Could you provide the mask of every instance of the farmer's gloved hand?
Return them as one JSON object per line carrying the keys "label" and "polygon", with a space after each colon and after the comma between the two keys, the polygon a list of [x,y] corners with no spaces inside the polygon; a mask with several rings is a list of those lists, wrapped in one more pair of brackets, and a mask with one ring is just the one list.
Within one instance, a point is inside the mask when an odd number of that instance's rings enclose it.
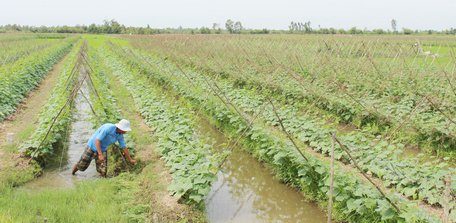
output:
{"label": "farmer's gloved hand", "polygon": [[130,159],[129,161],[131,164],[136,165],[137,161],[133,159]]}

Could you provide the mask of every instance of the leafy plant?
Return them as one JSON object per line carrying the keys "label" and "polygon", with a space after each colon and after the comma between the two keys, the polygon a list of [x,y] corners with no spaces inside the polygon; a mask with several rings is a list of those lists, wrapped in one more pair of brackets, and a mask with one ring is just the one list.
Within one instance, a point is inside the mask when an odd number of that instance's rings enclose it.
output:
{"label": "leafy plant", "polygon": [[79,75],[73,75],[73,68],[75,67],[78,51],[78,47],[75,47],[69,54],[67,59],[64,63],[63,68],[56,84],[52,91],[53,91],[44,108],[39,115],[37,127],[28,141],[27,141],[20,146],[20,150],[33,158],[38,160],[42,163],[45,163],[47,159],[53,155],[55,150],[54,148],[65,142],[68,128],[71,122],[71,106],[63,106],[69,103],[69,98]]}
{"label": "leafy plant", "polygon": [[31,90],[35,88],[52,67],[56,63],[71,49],[76,39],[75,38],[71,38],[53,46],[33,53],[16,62],[0,68],[0,82],[2,83],[0,86],[0,121],[4,120],[9,115],[13,113],[18,105]]}
{"label": "leafy plant", "polygon": [[[238,113],[227,107],[214,95],[207,95],[203,93],[208,91],[203,83],[198,83],[198,76],[190,73],[191,71],[185,70],[186,75],[190,75],[190,80],[185,79],[178,69],[172,68],[166,62],[147,59],[148,65],[133,55],[128,55],[126,50],[116,49],[113,45],[116,54],[121,55],[122,59],[156,84],[164,85],[168,89],[180,95],[187,100],[196,108],[201,108],[208,116],[216,121],[220,127],[233,137],[238,136],[239,132],[247,131],[246,137],[242,139],[246,149],[259,159],[270,165],[284,182],[295,186],[314,199],[320,202],[325,202],[327,198],[329,170],[328,164],[310,155],[308,163],[301,158],[283,136],[270,131],[260,122],[256,122],[252,128],[248,128]],[[337,192],[335,206],[337,210],[335,216],[352,222],[377,221],[395,222],[409,220],[404,218],[390,206],[385,207],[386,200],[371,186],[363,182],[349,172],[337,168],[336,172]],[[416,212],[417,207],[410,206],[408,202],[395,199],[401,208],[402,213]],[[436,221],[426,216],[419,216],[420,221],[431,222]],[[189,84],[196,83],[196,85]]]}
{"label": "leafy plant", "polygon": [[101,54],[113,72],[132,94],[139,110],[149,126],[155,129],[155,135],[158,139],[157,150],[162,156],[162,158],[170,169],[173,180],[169,188],[171,194],[187,201],[187,202],[201,205],[209,191],[212,183],[216,178],[214,171],[217,166],[218,160],[217,156],[211,155],[211,146],[203,142],[201,138],[197,137],[194,133],[192,126],[194,125],[191,117],[191,113],[184,107],[173,105],[166,101],[161,95],[160,91],[147,84],[140,75],[137,69],[126,66],[120,62],[113,56],[102,50]]}

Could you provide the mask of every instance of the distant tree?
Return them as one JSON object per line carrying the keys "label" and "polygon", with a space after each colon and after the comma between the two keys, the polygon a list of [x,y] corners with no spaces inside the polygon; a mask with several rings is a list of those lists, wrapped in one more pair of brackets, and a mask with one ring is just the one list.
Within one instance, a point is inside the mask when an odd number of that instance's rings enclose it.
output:
{"label": "distant tree", "polygon": [[99,32],[98,29],[97,25],[93,23],[94,24],[89,25],[87,32],[88,31],[90,33],[97,33]]}
{"label": "distant tree", "polygon": [[300,22],[296,22],[292,21],[289,26],[289,31],[290,33],[299,32],[311,33],[312,31],[312,29],[310,25],[311,24],[310,21],[304,23]]}
{"label": "distant tree", "polygon": [[310,21],[306,22],[301,26],[303,27],[305,32],[307,33],[311,33],[312,32],[311,23]]}
{"label": "distant tree", "polygon": [[117,21],[113,20],[104,20],[104,22],[101,28],[101,32],[103,33],[114,34],[119,34],[123,32],[123,27]]}
{"label": "distant tree", "polygon": [[201,27],[200,29],[200,33],[203,34],[211,34],[211,29],[210,29],[206,27]]}
{"label": "distant tree", "polygon": [[212,31],[216,34],[221,34],[222,31],[219,24],[217,23],[213,23],[212,27]]}
{"label": "distant tree", "polygon": [[301,32],[305,30],[304,23],[300,22],[298,22],[297,25],[297,29],[300,33]]}
{"label": "distant tree", "polygon": [[111,33],[110,21],[109,20],[105,20],[104,19],[103,24],[101,27],[101,32],[104,33]]}
{"label": "distant tree", "polygon": [[115,21],[116,20],[111,20],[110,24],[111,26],[111,33],[118,34],[120,34],[122,31],[122,27],[119,22]]}
{"label": "distant tree", "polygon": [[225,24],[225,27],[229,33],[234,33],[234,21],[233,21],[230,19],[228,19]]}
{"label": "distant tree", "polygon": [[14,24],[12,25],[11,26],[11,30],[17,31],[21,31],[23,29],[20,25]]}
{"label": "distant tree", "polygon": [[42,33],[46,33],[50,32],[50,29],[48,27],[44,26],[41,26],[39,27],[37,32]]}
{"label": "distant tree", "polygon": [[294,23],[292,20],[289,26],[288,25],[289,29],[289,32],[292,33],[295,31],[294,28]]}
{"label": "distant tree", "polygon": [[183,27],[180,25],[177,29],[178,34],[179,33],[183,33],[184,31],[183,32]]}
{"label": "distant tree", "polygon": [[444,30],[444,33],[448,35],[456,34],[456,29],[455,28],[451,28],[447,30]]}
{"label": "distant tree", "polygon": [[382,29],[373,29],[372,32],[376,34],[385,34],[386,32]]}
{"label": "distant tree", "polygon": [[240,21],[236,21],[238,22],[235,22],[234,27],[234,33],[240,34],[243,29],[243,27]]}
{"label": "distant tree", "polygon": [[329,29],[325,28],[321,28],[316,32],[323,34],[329,34],[329,32],[330,34]]}
{"label": "distant tree", "polygon": [[144,34],[153,34],[154,31],[153,30],[150,26],[149,23],[144,30]]}
{"label": "distant tree", "polygon": [[407,28],[403,28],[403,34],[407,35],[411,35],[414,31],[411,29]]}
{"label": "distant tree", "polygon": [[349,29],[348,32],[350,34],[361,34],[364,32],[362,30],[358,29],[356,28],[358,27],[353,27]]}
{"label": "distant tree", "polygon": [[392,26],[393,33],[397,33],[397,21],[394,19],[392,19],[391,24],[391,28]]}
{"label": "distant tree", "polygon": [[336,31],[340,34],[347,34],[347,31],[344,29],[339,29]]}
{"label": "distant tree", "polygon": [[250,34],[269,34],[270,32],[271,31],[265,28],[264,28],[260,30],[250,30]]}

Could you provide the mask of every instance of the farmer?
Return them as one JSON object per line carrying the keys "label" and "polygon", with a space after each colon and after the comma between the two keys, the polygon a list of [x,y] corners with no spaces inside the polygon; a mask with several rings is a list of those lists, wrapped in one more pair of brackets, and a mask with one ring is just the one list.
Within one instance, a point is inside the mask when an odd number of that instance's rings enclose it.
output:
{"label": "farmer", "polygon": [[114,124],[108,123],[101,126],[91,137],[88,142],[88,146],[82,155],[78,163],[74,165],[72,172],[73,176],[78,170],[85,171],[90,164],[93,158],[95,158],[97,172],[99,172],[102,177],[105,177],[106,175],[107,156],[106,155],[107,147],[115,143],[115,142],[119,142],[120,147],[124,154],[127,158],[131,164],[135,165],[136,161],[132,159],[126,146],[123,134],[131,130],[130,125],[130,121],[123,119],[118,122],[120,123]]}

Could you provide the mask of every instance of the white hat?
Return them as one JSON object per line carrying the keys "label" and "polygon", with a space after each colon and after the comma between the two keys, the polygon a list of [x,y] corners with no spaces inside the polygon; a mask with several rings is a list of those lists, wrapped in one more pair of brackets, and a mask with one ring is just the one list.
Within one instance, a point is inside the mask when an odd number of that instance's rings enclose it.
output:
{"label": "white hat", "polygon": [[123,119],[118,122],[120,123],[115,124],[116,127],[123,131],[131,131],[130,124],[131,123],[127,120]]}

